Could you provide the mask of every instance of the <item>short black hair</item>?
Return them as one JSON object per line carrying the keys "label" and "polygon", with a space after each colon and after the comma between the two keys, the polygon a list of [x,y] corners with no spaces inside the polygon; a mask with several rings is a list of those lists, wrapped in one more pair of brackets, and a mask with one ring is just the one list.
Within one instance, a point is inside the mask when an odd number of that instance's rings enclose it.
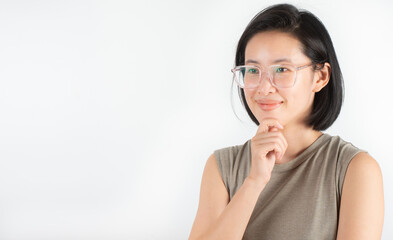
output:
{"label": "short black hair", "polygon": [[[344,97],[344,84],[341,71],[331,39],[329,34],[322,22],[314,15],[307,10],[299,9],[292,5],[288,4],[277,4],[266,8],[256,15],[247,26],[239,40],[236,51],[235,66],[244,65],[245,59],[245,51],[247,43],[255,34],[266,31],[276,30],[290,34],[298,39],[302,45],[302,50],[305,55],[311,59],[315,70],[319,66],[327,62],[331,65],[330,78],[328,84],[318,92],[315,95],[311,113],[305,120],[305,124],[318,131],[325,130],[330,127],[337,118],[341,110]],[[260,124],[251,111],[246,101],[244,90],[238,86],[239,97],[249,116],[256,125]]]}

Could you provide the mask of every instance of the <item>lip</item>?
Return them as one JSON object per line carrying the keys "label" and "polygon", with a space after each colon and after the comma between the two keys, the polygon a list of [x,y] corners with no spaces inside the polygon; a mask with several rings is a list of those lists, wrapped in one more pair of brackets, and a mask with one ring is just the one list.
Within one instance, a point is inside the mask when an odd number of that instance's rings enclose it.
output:
{"label": "lip", "polygon": [[283,102],[279,100],[267,99],[259,99],[261,100],[257,100],[255,101],[259,104],[272,104],[281,103]]}
{"label": "lip", "polygon": [[276,109],[281,106],[282,102],[277,102],[270,104],[258,103],[258,104],[262,110],[266,111],[270,111]]}

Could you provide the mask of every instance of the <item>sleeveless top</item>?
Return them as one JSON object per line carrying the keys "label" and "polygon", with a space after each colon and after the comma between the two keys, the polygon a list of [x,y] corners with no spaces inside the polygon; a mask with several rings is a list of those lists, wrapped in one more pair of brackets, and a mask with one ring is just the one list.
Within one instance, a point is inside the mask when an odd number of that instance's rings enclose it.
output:
{"label": "sleeveless top", "polygon": [[[270,180],[260,194],[253,211],[243,236],[243,240],[281,240],[285,239],[292,240],[335,240],[337,235],[341,194],[347,168],[351,160],[357,153],[366,151],[358,148],[338,136],[334,136],[324,133],[296,157],[290,161],[282,164],[276,164],[273,169]],[[231,200],[242,185],[250,170],[251,164],[251,139],[243,144],[215,150],[214,154],[224,183]]]}

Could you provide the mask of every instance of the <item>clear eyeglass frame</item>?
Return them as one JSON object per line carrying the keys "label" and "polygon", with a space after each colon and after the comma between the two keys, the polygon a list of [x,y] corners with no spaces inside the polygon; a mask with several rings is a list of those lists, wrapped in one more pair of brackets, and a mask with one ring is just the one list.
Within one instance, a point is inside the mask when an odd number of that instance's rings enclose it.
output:
{"label": "clear eyeglass frame", "polygon": [[[298,67],[290,65],[271,65],[267,68],[268,70],[269,71],[263,70],[258,66],[254,65],[246,65],[236,66],[235,68],[231,69],[232,74],[233,72],[233,77],[240,88],[244,88],[246,87],[242,86],[238,78],[237,80],[236,73],[238,70],[239,72],[241,68],[246,67],[250,67],[257,68],[259,71],[259,79],[258,83],[255,87],[247,88],[245,89],[252,89],[258,87],[261,82],[262,78],[261,77],[262,72],[268,73],[268,77],[269,81],[274,87],[279,88],[290,88],[294,86],[296,82],[297,78],[297,71],[301,70],[314,65],[315,64],[311,63],[310,64],[299,66]],[[275,67],[282,67],[289,66],[290,66],[294,68],[294,78],[292,86],[286,87],[278,86],[273,82],[273,78],[272,69]]]}

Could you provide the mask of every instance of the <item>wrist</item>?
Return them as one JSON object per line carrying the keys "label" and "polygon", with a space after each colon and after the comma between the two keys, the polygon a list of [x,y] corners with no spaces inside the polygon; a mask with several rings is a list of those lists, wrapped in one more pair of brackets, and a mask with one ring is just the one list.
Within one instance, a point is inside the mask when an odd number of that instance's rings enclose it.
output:
{"label": "wrist", "polygon": [[245,180],[244,182],[251,187],[255,188],[256,189],[261,191],[267,184],[269,182],[267,181],[255,179],[251,177],[248,176]]}

